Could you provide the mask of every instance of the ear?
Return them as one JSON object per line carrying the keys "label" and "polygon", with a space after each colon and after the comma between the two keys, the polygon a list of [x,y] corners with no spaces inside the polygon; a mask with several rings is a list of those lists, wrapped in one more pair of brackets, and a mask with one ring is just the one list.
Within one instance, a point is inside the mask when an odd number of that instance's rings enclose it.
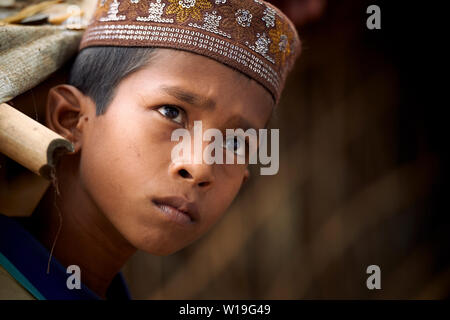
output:
{"label": "ear", "polygon": [[85,95],[75,87],[70,85],[58,85],[49,91],[47,102],[46,119],[48,127],[73,143],[75,149],[74,153],[80,152],[81,147],[81,138],[82,122],[87,116],[87,99]]}

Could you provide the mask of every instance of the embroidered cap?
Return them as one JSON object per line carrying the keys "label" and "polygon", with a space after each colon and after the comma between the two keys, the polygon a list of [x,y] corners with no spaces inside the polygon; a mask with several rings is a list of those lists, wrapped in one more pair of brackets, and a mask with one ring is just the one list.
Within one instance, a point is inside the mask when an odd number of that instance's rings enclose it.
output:
{"label": "embroidered cap", "polygon": [[301,50],[301,43],[297,32],[292,22],[277,8],[266,1],[258,0],[99,0],[97,9],[80,43],[80,49],[93,46],[127,46],[172,48],[185,50],[206,56],[232,67],[254,79],[266,88],[272,95],[277,104],[286,78]]}

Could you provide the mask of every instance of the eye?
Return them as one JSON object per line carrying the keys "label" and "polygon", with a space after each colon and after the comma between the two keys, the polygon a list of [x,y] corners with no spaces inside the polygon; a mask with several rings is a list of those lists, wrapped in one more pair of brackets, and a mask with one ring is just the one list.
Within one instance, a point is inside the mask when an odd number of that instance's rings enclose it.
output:
{"label": "eye", "polygon": [[182,124],[183,124],[184,118],[184,111],[180,108],[175,106],[169,105],[165,105],[163,106],[158,108],[157,111],[167,118],[177,123]]}
{"label": "eye", "polygon": [[234,136],[230,136],[230,137],[226,139],[224,146],[227,149],[235,153],[240,156],[244,156],[245,154],[246,147],[246,143],[244,139],[240,137]]}

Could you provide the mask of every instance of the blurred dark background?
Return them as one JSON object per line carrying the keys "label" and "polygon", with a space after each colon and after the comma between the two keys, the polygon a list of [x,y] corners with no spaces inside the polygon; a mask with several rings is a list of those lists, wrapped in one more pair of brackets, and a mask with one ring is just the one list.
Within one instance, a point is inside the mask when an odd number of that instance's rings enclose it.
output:
{"label": "blurred dark background", "polygon": [[[449,221],[446,197],[446,126],[445,109],[448,105],[439,96],[448,80],[438,77],[443,72],[441,43],[447,38],[439,35],[439,24],[445,22],[437,17],[443,9],[404,1],[363,1],[288,0],[273,2],[284,10],[297,25],[303,45],[303,52],[290,78],[271,127],[280,129],[280,170],[277,176],[260,176],[258,167],[253,168],[252,177],[221,222],[209,233],[190,247],[168,257],[156,257],[138,252],[124,270],[134,298],[167,299],[287,299],[341,298],[376,299],[417,299],[446,298],[450,297]],[[381,267],[381,290],[368,290],[366,286],[366,267],[373,264]],[[366,26],[367,8],[371,3],[381,7],[381,30],[368,30]]]}

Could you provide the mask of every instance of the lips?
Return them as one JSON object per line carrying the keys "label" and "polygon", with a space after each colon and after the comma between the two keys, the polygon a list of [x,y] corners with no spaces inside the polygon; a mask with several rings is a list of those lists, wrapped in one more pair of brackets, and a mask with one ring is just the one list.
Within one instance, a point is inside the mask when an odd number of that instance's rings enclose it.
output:
{"label": "lips", "polygon": [[172,197],[153,198],[152,202],[162,211],[169,214],[174,214],[182,218],[189,218],[189,222],[196,222],[199,218],[197,206],[194,202],[190,202],[185,199],[181,197],[171,196]]}

